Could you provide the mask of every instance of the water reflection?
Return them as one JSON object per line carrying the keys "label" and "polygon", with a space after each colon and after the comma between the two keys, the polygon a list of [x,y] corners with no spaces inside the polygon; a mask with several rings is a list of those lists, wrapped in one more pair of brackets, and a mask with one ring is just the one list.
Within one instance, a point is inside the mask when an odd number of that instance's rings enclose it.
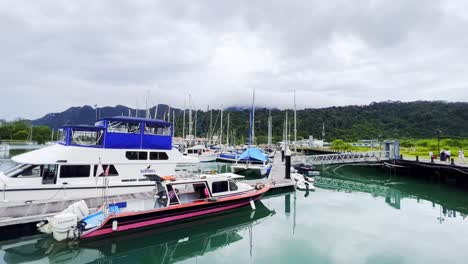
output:
{"label": "water reflection", "polygon": [[426,182],[425,181],[411,178],[406,175],[402,176],[385,174],[375,168],[363,167],[350,167],[346,168],[332,169],[325,170],[322,177],[318,177],[315,182],[315,186],[324,189],[347,192],[361,192],[368,193],[375,197],[384,197],[387,205],[397,209],[401,209],[404,199],[416,200],[417,202],[426,201],[430,202],[434,208],[440,207],[440,216],[437,218],[440,223],[444,222],[445,217],[452,217],[456,219],[457,215],[465,219],[468,214],[468,197],[464,191],[449,186]]}
{"label": "water reflection", "polygon": [[[35,236],[22,240],[0,242],[0,251],[4,253],[3,259],[4,263],[20,263],[38,261],[54,263],[66,263],[111,262],[116,261],[124,263],[173,263],[204,255],[230,245],[244,239],[239,232],[248,228],[250,240],[254,229],[255,225],[265,218],[275,213],[269,209],[261,202],[257,202],[255,212],[248,207],[235,210],[221,215],[201,218],[197,220],[168,225],[139,232],[105,238],[99,240],[61,243],[54,242],[49,236]],[[250,245],[251,254],[253,245],[251,240]]]}

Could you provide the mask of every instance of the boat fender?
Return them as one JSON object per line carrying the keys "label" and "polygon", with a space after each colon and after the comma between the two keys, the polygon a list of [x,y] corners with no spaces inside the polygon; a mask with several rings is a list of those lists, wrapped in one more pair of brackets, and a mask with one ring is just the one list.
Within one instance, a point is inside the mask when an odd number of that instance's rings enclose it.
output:
{"label": "boat fender", "polygon": [[112,222],[112,231],[115,231],[113,232],[117,231],[118,227],[118,222],[119,221],[115,220]]}
{"label": "boat fender", "polygon": [[262,183],[258,183],[255,185],[255,189],[258,190],[260,190],[264,188],[266,186]]}

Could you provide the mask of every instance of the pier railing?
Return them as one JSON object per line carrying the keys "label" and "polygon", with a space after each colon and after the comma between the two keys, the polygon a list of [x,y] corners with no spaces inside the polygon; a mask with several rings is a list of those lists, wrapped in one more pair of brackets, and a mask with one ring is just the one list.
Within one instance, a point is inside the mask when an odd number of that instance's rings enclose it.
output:
{"label": "pier railing", "polygon": [[391,159],[395,158],[391,156],[391,152],[387,151],[373,151],[371,152],[353,152],[345,153],[329,154],[319,155],[297,156],[292,156],[292,163],[295,164],[301,163],[314,165],[327,164],[339,164],[348,163],[371,162],[377,162]]}

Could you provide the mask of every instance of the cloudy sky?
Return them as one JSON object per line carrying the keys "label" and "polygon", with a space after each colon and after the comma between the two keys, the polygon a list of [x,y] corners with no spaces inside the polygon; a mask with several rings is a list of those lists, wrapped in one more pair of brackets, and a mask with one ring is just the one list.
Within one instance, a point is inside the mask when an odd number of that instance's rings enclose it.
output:
{"label": "cloudy sky", "polygon": [[367,104],[373,101],[396,100],[435,100],[468,101],[468,1],[356,0],[329,1],[317,0],[287,1],[255,0],[217,1],[160,1],[151,0],[113,1],[35,1],[0,0],[0,34],[2,38],[0,49],[0,118],[12,119],[18,117],[37,118],[49,112],[62,111],[71,106],[88,105],[113,105],[144,106],[148,93],[154,103],[167,103],[177,107],[183,107],[185,94],[192,93],[194,107],[200,108],[250,104],[253,87],[257,90],[256,105],[284,108],[293,106],[293,90],[297,93],[298,108],[356,104]]}

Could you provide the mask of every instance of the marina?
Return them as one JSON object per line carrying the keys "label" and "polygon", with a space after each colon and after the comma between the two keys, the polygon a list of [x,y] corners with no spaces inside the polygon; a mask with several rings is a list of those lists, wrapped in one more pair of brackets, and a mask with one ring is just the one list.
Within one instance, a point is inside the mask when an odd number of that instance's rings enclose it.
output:
{"label": "marina", "polygon": [[467,45],[468,4],[461,1],[428,1],[423,4],[406,1],[208,1],[18,1],[0,2],[0,32],[5,39],[1,48],[0,79],[0,264],[80,264],[84,263],[153,264],[300,264],[304,263],[337,264],[468,264],[468,132]]}

